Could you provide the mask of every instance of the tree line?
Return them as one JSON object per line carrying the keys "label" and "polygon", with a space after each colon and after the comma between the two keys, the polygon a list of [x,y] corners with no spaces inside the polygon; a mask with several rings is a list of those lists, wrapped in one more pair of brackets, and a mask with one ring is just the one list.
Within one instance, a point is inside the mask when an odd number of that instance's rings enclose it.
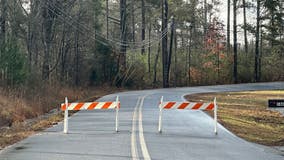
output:
{"label": "tree line", "polygon": [[[284,44],[283,35],[284,27],[283,2],[276,0],[229,0],[225,2],[217,0],[99,0],[0,0],[0,86],[38,85],[47,84],[52,85],[56,84],[71,86],[86,86],[107,84],[115,86],[121,86],[141,88],[150,87],[166,87],[234,83],[284,80]],[[221,4],[227,6],[226,22],[219,18]],[[251,21],[248,17],[250,11],[257,20]],[[237,22],[242,15],[243,23]],[[237,36],[243,33],[242,40]]]}

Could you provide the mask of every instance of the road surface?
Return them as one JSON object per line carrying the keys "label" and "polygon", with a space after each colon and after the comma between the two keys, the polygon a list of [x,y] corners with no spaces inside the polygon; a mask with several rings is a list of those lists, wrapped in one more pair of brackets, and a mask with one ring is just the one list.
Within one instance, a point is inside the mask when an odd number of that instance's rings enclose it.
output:
{"label": "road surface", "polygon": [[176,159],[183,160],[271,160],[284,160],[284,154],[270,148],[248,142],[237,137],[218,124],[218,135],[216,136],[213,131],[214,127],[213,121],[211,117],[201,111],[179,110],[169,110],[163,112],[163,132],[158,134],[158,116],[159,112],[158,105],[160,97],[163,96],[165,101],[182,101],[185,94],[189,94],[209,92],[235,91],[250,90],[284,89],[284,82],[278,82],[274,83],[245,84],[235,85],[206,86],[200,87],[149,90],[139,91],[123,92],[102,97],[99,101],[110,101],[115,100],[116,95],[120,95],[121,107],[119,114],[119,132],[115,133],[115,111],[111,110],[107,110],[81,111],[69,118],[69,134],[63,134],[63,127],[62,123],[26,139],[1,151],[0,156],[0,160],[100,160],[98,159],[108,160],[112,159],[117,160],[135,159],[172,160]]}

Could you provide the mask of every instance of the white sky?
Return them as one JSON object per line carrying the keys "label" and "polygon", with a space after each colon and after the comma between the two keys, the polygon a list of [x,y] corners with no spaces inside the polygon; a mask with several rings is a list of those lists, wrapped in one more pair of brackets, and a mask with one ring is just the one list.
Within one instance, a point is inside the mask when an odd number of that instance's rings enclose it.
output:
{"label": "white sky", "polygon": [[[220,11],[220,12],[215,15],[220,18],[223,22],[225,25],[224,29],[227,29],[227,0],[221,0],[221,5],[217,7]],[[247,23],[254,24],[252,23],[256,23],[256,11],[253,9],[246,9],[247,17]],[[237,12],[237,24],[240,25],[243,25],[243,20],[244,22],[243,15],[243,8],[239,8]],[[239,26],[237,30],[239,31],[237,36],[238,40],[238,43],[244,44],[244,40],[243,29]],[[233,6],[231,5],[230,22],[231,40],[231,44],[233,41],[233,14],[232,9],[233,11]],[[250,41],[253,37],[254,36],[249,33],[248,34],[248,41]],[[232,0],[231,0],[231,4],[232,3]],[[240,0],[239,2],[241,2]]]}

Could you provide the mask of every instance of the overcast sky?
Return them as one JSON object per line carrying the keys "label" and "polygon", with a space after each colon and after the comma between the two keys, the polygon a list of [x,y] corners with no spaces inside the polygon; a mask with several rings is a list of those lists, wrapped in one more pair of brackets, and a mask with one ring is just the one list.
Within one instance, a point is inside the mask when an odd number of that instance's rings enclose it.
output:
{"label": "overcast sky", "polygon": [[[221,5],[219,6],[215,6],[221,11],[218,13],[216,13],[218,18],[219,17],[222,20],[225,25],[225,27],[223,28],[227,29],[227,0],[221,0]],[[253,9],[247,9],[247,23],[253,24],[256,23],[256,11]],[[243,10],[241,7],[237,12],[237,23],[238,25],[243,25]],[[237,30],[239,31],[237,37],[238,35],[238,43],[244,44],[243,28],[242,30],[242,28],[238,26],[238,28]],[[231,15],[230,21],[231,40],[231,44],[233,41],[233,14],[232,9],[233,11],[233,6],[231,6]],[[250,41],[253,37],[254,36],[248,33],[248,41]]]}

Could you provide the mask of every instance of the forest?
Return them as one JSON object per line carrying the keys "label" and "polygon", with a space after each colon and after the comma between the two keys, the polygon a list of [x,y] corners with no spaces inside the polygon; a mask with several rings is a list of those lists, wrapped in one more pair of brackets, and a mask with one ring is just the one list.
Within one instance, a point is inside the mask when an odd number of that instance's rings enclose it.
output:
{"label": "forest", "polygon": [[213,0],[95,0],[0,0],[0,41],[1,45],[0,56],[0,81],[1,87],[18,88],[24,86],[40,86],[44,85],[75,86],[87,87],[105,84],[118,87],[142,88],[188,86],[252,82],[284,80],[284,75],[283,4],[281,0],[231,0],[225,1]]}
{"label": "forest", "polygon": [[60,118],[59,104],[67,97],[71,101],[94,99],[107,94],[123,90],[193,86],[274,81],[284,81],[284,29],[283,0],[229,0],[225,1],[217,0],[43,0],[0,0],[0,130],[7,126],[12,135],[6,143],[10,144],[27,136],[22,130],[35,131],[52,124],[52,121],[33,125],[27,124],[28,119],[38,118],[47,113],[58,113]]}

